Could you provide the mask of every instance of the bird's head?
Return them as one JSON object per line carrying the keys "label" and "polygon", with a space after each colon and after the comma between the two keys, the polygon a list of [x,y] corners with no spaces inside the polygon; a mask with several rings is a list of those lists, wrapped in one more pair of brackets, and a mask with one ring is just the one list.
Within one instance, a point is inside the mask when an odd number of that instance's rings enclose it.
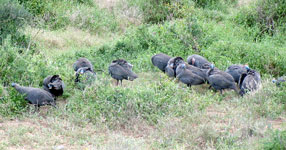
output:
{"label": "bird's head", "polygon": [[12,83],[11,86],[14,87],[17,85],[16,83]]}
{"label": "bird's head", "polygon": [[272,82],[275,83],[278,81],[274,79],[273,78]]}
{"label": "bird's head", "polygon": [[195,63],[195,58],[192,58],[191,60],[191,64],[194,65]]}
{"label": "bird's head", "polygon": [[185,69],[186,69],[186,65],[184,63],[180,65],[180,68]]}
{"label": "bird's head", "polygon": [[133,67],[134,66],[130,63],[127,63],[127,67],[128,69],[132,69]]}
{"label": "bird's head", "polygon": [[49,89],[52,89],[53,88],[53,84],[49,83],[48,86]]}
{"label": "bird's head", "polygon": [[174,64],[172,62],[170,65],[170,68],[174,69],[172,68],[174,68]]}
{"label": "bird's head", "polygon": [[246,64],[244,65],[246,70],[249,71],[250,69],[248,65],[249,64]]}
{"label": "bird's head", "polygon": [[215,65],[213,64],[211,64],[210,67],[212,69],[214,69]]}
{"label": "bird's head", "polygon": [[83,67],[78,69],[77,73],[82,74],[83,74],[87,71],[91,69],[88,67]]}

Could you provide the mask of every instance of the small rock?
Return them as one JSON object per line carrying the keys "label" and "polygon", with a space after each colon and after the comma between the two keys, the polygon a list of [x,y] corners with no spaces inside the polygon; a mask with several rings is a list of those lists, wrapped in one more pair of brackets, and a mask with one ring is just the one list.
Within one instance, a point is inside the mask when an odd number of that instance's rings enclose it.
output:
{"label": "small rock", "polygon": [[54,147],[54,150],[64,150],[66,148],[62,145],[61,145]]}

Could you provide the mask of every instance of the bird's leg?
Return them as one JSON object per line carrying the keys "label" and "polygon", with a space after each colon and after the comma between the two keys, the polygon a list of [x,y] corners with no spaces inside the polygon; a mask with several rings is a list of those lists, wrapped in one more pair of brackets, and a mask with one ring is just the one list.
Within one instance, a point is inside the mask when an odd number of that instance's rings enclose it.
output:
{"label": "bird's leg", "polygon": [[39,111],[39,107],[41,106],[35,105],[35,109],[33,113],[35,113]]}
{"label": "bird's leg", "polygon": [[116,85],[117,87],[119,83],[119,80],[117,80]]}
{"label": "bird's leg", "polygon": [[121,84],[122,87],[122,80],[120,80]]}
{"label": "bird's leg", "polygon": [[221,95],[222,94],[222,90],[220,90]]}
{"label": "bird's leg", "polygon": [[51,105],[55,108],[57,108],[56,103],[56,101],[52,102]]}
{"label": "bird's leg", "polygon": [[191,87],[191,84],[187,84],[188,87]]}

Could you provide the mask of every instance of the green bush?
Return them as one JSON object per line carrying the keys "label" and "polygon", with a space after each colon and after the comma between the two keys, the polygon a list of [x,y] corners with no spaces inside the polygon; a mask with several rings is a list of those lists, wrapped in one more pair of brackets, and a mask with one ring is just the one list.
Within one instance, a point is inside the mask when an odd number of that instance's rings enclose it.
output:
{"label": "green bush", "polygon": [[277,130],[273,132],[272,132],[270,137],[266,140],[263,143],[263,149],[266,150],[279,150],[286,149],[286,142],[285,144],[286,138],[286,131],[281,131]]}
{"label": "green bush", "polygon": [[2,83],[6,86],[13,82],[19,83],[24,85],[28,85],[36,83],[40,83],[50,72],[53,68],[51,67],[47,67],[48,62],[44,56],[45,55],[35,53],[35,52],[36,51],[23,49],[11,46],[11,41],[7,38],[4,43],[4,45],[0,46],[1,59],[0,60],[0,74]]}
{"label": "green bush", "polygon": [[49,1],[45,0],[19,0],[20,4],[21,4],[31,13],[36,16],[39,15],[43,16],[46,12],[48,12]]}
{"label": "green bush", "polygon": [[11,88],[9,88],[8,91],[8,95],[3,97],[0,101],[0,108],[1,106],[0,112],[1,116],[9,116],[14,117],[18,115],[16,114],[20,114],[26,111],[27,109],[27,102],[28,101],[24,100],[24,96],[20,94],[15,90]]}
{"label": "green bush", "polygon": [[31,18],[31,16],[29,12],[25,10],[22,6],[17,3],[17,1],[11,0],[4,0],[0,1],[0,45],[2,45],[5,38],[10,35],[13,43],[20,46],[25,47],[28,45],[28,38],[23,34],[20,31],[24,26]]}
{"label": "green bush", "polygon": [[195,2],[195,6],[198,7],[206,9],[217,10],[225,12],[229,6],[234,6],[237,2],[237,0],[192,0]]}
{"label": "green bush", "polygon": [[4,88],[2,84],[2,82],[0,82],[0,100],[2,98],[4,90]]}
{"label": "green bush", "polygon": [[248,27],[256,27],[259,29],[259,33],[257,33],[257,38],[259,38],[263,35],[265,34],[269,35],[273,35],[279,31],[285,31],[286,15],[286,1],[284,0],[259,0],[251,6],[250,7],[242,8],[238,14],[237,15],[235,19],[237,23],[244,25]]}
{"label": "green bush", "polygon": [[194,0],[195,3],[197,7],[200,7],[205,8],[210,7],[218,3],[221,3],[221,0]]}
{"label": "green bush", "polygon": [[219,41],[211,45],[208,49],[203,51],[202,54],[206,56],[210,60],[216,63],[219,68],[225,68],[230,65],[234,63],[242,63],[247,64],[261,73],[261,74],[268,73],[275,75],[282,75],[286,72],[286,68],[284,64],[285,57],[282,53],[282,49],[275,47],[269,45],[269,43],[261,44],[245,43],[241,42],[223,41]]}
{"label": "green bush", "polygon": [[167,0],[149,0],[145,1],[141,0],[137,0],[133,1],[129,0],[128,2],[130,6],[135,6],[139,8],[143,16],[144,22],[147,23],[153,23],[153,24],[157,23],[161,23],[167,20],[170,20],[178,18],[183,18],[188,15],[194,10],[193,5],[194,7],[194,3],[190,0],[175,1]]}

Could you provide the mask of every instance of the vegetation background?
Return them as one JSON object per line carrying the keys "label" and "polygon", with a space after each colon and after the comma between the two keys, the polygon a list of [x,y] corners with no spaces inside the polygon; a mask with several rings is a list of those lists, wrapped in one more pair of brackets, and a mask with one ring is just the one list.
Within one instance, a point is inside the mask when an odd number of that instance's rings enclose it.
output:
{"label": "vegetation background", "polygon": [[[272,79],[286,73],[286,0],[131,0],[0,0],[0,149],[262,149],[271,150],[286,149],[286,128],[285,124],[286,96],[286,87],[277,88],[271,81]],[[242,97],[237,96],[233,91],[227,91],[222,95],[207,89],[206,85],[189,88],[175,80],[169,78],[152,65],[150,59],[152,55],[162,52],[174,56],[181,56],[186,59],[187,55],[196,54],[203,55],[220,69],[224,70],[231,64],[247,64],[261,73],[263,80],[261,89]],[[43,79],[46,75],[59,74],[67,85],[63,96],[57,101],[59,108],[55,109],[48,106],[41,108],[41,112],[33,113],[33,107],[30,107],[16,91],[9,86],[13,81],[22,85],[42,88]],[[111,61],[118,58],[123,58],[131,62],[134,66],[134,71],[139,74],[139,78],[132,82],[126,80],[122,87],[116,87],[113,81],[107,72],[107,67]],[[81,88],[74,84],[74,73],[72,65],[79,57],[86,57],[92,62],[97,72],[97,81],[91,85]]]}

